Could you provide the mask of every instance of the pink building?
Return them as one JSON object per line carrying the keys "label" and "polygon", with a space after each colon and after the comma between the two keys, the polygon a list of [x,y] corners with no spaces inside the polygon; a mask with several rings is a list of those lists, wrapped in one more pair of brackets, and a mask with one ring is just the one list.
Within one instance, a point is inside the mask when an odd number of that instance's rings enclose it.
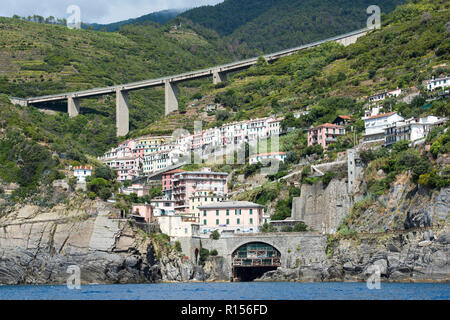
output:
{"label": "pink building", "polygon": [[144,217],[146,222],[149,223],[153,222],[154,220],[153,212],[152,208],[150,204],[133,204],[132,207],[132,214],[135,215],[139,216]]}
{"label": "pink building", "polygon": [[141,197],[149,195],[150,186],[147,186],[141,183],[133,183],[130,187],[122,189],[122,193],[128,195],[134,193],[139,197]]}
{"label": "pink building", "polygon": [[200,214],[200,226],[203,233],[208,233],[215,230],[237,232],[258,232],[263,223],[263,210],[264,206],[250,202],[242,201],[232,201],[228,202],[219,202],[208,204],[198,207]]}
{"label": "pink building", "polygon": [[117,150],[117,157],[120,158],[130,157],[133,156],[133,153],[136,146],[136,141],[134,140],[128,140],[119,144]]}
{"label": "pink building", "polygon": [[228,173],[224,172],[211,172],[211,168],[203,168],[202,171],[194,172],[196,171],[175,173],[172,181],[173,185],[172,190],[172,199],[176,201],[176,205],[175,209],[176,213],[189,213],[190,203],[190,199],[194,194],[198,190],[214,192],[218,195],[226,195],[228,191],[227,184]]}
{"label": "pink building", "polygon": [[162,174],[162,191],[166,198],[171,199],[172,197],[172,192],[174,175],[177,173],[185,172],[185,171],[180,169],[176,169]]}
{"label": "pink building", "polygon": [[319,144],[326,150],[329,144],[335,143],[337,141],[337,137],[340,136],[345,135],[345,129],[343,126],[327,123],[326,123],[316,127],[308,130],[308,146],[313,146]]}
{"label": "pink building", "polygon": [[139,157],[135,157],[129,156],[131,157],[118,158],[103,162],[112,169],[117,172],[117,181],[123,181],[132,180],[138,177],[142,171],[142,166],[143,160]]}

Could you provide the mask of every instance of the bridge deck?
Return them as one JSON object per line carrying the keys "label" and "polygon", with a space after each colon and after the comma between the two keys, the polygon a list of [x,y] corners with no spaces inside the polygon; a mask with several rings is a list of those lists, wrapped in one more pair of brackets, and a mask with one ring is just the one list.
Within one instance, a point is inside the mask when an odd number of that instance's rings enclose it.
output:
{"label": "bridge deck", "polygon": [[[29,104],[44,102],[67,100],[69,97],[78,98],[91,97],[113,93],[117,91],[130,91],[164,85],[167,81],[174,83],[194,79],[205,77],[212,75],[216,72],[229,72],[249,67],[257,63],[259,57],[249,59],[230,63],[205,69],[154,79],[107,87],[91,89],[87,90],[35,97],[24,99]],[[314,47],[332,41],[337,41],[354,36],[366,33],[370,29],[363,29],[308,44],[302,46],[281,51],[263,56],[267,61],[271,61],[297,53],[299,51]]]}

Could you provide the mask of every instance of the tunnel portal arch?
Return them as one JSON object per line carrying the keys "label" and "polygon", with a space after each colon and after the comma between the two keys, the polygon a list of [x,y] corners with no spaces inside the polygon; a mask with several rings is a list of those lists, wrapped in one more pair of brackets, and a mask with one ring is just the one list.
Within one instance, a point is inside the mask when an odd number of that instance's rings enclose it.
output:
{"label": "tunnel portal arch", "polygon": [[252,281],[260,277],[265,273],[269,271],[274,270],[281,266],[281,255],[280,251],[270,244],[262,242],[249,242],[238,247],[232,254],[232,261],[233,281]]}

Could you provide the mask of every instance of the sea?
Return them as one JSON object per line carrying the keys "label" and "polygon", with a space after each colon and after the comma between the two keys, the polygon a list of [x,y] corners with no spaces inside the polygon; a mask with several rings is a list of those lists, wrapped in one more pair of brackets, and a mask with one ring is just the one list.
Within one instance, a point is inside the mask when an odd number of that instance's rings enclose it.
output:
{"label": "sea", "polygon": [[69,288],[65,285],[10,286],[6,285],[0,286],[0,300],[448,300],[450,296],[450,283],[381,283],[379,287],[373,285],[369,286],[365,283],[334,282],[320,283],[276,282],[235,282],[233,283],[181,283],[102,285],[81,285],[79,289]]}

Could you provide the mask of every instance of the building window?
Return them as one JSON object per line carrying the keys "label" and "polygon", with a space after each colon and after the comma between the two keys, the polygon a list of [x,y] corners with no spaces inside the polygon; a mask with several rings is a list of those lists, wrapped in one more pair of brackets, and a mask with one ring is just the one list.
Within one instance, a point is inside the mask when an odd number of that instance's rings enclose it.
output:
{"label": "building window", "polygon": [[216,216],[219,216],[219,210],[216,210]]}
{"label": "building window", "polygon": [[238,217],[237,221],[237,225],[241,224],[240,223],[240,219]]}
{"label": "building window", "polygon": [[254,214],[253,213],[253,209],[250,209],[250,215]]}
{"label": "building window", "polygon": [[226,210],[226,215],[229,216],[229,209]]}
{"label": "building window", "polygon": [[207,216],[207,211],[205,210],[203,210],[203,216]]}
{"label": "building window", "polygon": [[253,218],[250,218],[250,223],[252,226],[253,222]]}
{"label": "building window", "polygon": [[203,224],[206,225],[207,225],[207,220],[205,220],[207,219],[203,220]]}
{"label": "building window", "polygon": [[216,219],[216,225],[219,225],[219,219]]}
{"label": "building window", "polygon": [[226,224],[229,225],[230,224],[230,220],[228,219],[226,219]]}

